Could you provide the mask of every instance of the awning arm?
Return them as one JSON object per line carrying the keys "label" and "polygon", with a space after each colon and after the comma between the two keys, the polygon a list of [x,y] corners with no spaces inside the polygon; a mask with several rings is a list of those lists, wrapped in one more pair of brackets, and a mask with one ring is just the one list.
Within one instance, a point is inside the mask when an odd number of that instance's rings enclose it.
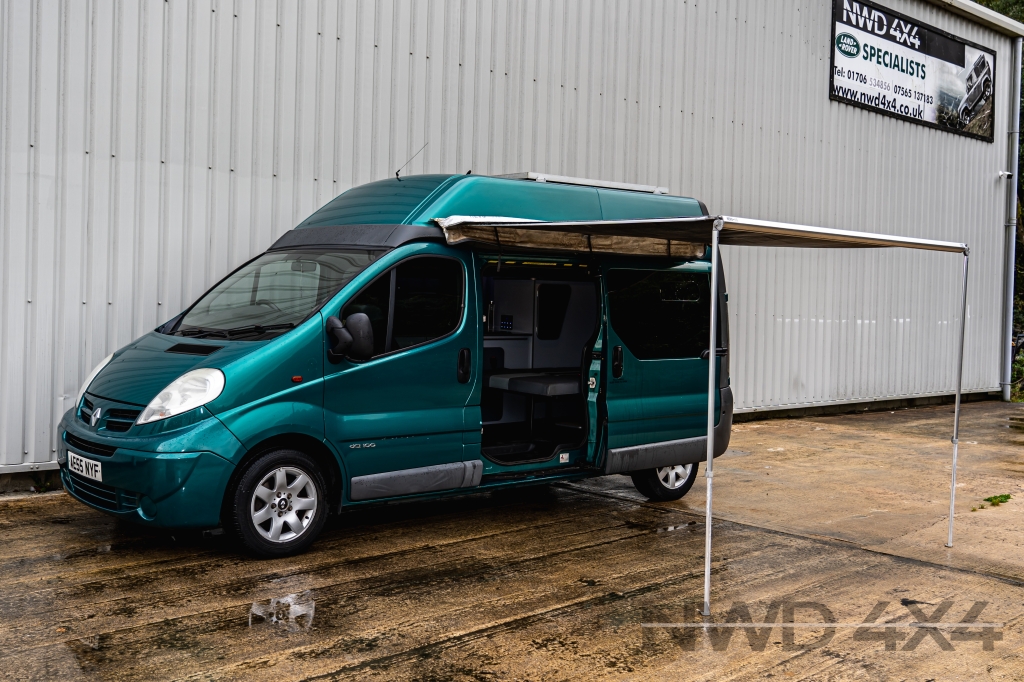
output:
{"label": "awning arm", "polygon": [[709,353],[707,417],[706,460],[705,472],[706,482],[706,517],[704,599],[702,615],[710,617],[710,592],[711,570],[713,478],[715,397],[717,386],[716,378],[717,354],[717,316],[719,253],[719,236],[723,226],[723,221],[719,219],[714,221],[712,229],[710,289],[710,314]]}

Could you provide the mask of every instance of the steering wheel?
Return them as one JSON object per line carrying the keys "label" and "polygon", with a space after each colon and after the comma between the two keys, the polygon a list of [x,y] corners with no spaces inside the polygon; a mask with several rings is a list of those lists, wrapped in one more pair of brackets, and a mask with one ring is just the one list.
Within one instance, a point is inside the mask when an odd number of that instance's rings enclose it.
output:
{"label": "steering wheel", "polygon": [[280,308],[275,304],[271,301],[267,299],[259,299],[254,302],[256,306],[257,305],[261,305],[272,308],[275,312],[282,312]]}

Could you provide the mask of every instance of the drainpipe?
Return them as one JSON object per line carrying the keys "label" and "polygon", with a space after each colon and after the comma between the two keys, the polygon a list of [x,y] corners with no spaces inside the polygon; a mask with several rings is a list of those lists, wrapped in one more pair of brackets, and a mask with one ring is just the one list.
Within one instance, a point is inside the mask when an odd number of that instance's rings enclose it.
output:
{"label": "drainpipe", "polygon": [[1020,126],[1021,76],[1022,38],[1018,37],[1014,42],[1012,64],[1013,70],[1010,91],[1011,100],[1008,142],[1008,163],[1010,175],[1008,179],[1007,196],[1006,244],[1004,332],[1002,378],[1001,383],[1003,401],[1009,401],[1011,393],[1013,315],[1015,267],[1015,253],[1017,222],[1017,199]]}

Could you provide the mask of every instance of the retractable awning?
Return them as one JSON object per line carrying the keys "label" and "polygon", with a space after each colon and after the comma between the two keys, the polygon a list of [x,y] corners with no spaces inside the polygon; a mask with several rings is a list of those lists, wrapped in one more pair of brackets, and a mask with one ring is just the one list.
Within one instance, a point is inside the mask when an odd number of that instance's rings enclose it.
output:
{"label": "retractable awning", "polygon": [[[714,348],[717,335],[717,294],[720,244],[740,246],[823,248],[905,248],[962,254],[961,312],[956,364],[956,392],[952,444],[952,466],[947,547],[952,547],[956,482],[969,254],[967,244],[722,216],[712,216],[588,222],[542,222],[496,216],[452,216],[436,220],[449,244],[475,241],[517,248],[693,257],[703,257],[706,244],[711,247],[711,275],[709,348]],[[707,456],[705,475],[707,483],[704,603],[703,615],[710,616],[710,600],[714,427],[714,395],[717,363],[708,361]]]}
{"label": "retractable awning", "polygon": [[641,241],[649,240],[661,242],[656,254],[672,255],[665,248],[670,245],[710,245],[717,226],[720,244],[738,246],[828,248],[874,248],[897,247],[962,253],[967,250],[966,244],[863,232],[841,230],[725,216],[711,216],[633,220],[544,222],[494,216],[456,216],[434,220],[444,231],[448,243],[452,244],[473,241],[529,248],[542,248],[581,251],[612,251],[603,247],[607,239]]}

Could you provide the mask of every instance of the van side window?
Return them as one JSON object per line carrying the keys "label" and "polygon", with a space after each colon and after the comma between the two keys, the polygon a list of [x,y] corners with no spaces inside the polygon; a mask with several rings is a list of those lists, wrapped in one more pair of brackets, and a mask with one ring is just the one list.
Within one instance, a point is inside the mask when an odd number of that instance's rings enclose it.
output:
{"label": "van side window", "polygon": [[451,333],[458,327],[462,316],[464,286],[463,281],[463,265],[456,259],[440,257],[417,257],[399,264],[396,269],[396,276],[391,350],[397,350],[424,343]]}
{"label": "van side window", "polygon": [[383,354],[386,350],[391,287],[391,270],[378,277],[361,291],[345,306],[341,316],[343,320],[354,313],[365,313],[370,319],[374,337],[374,356]]}
{"label": "van side window", "polygon": [[538,286],[536,306],[537,304],[537,338],[541,340],[558,340],[561,334],[572,293],[572,287],[567,284],[559,284],[545,283]]}
{"label": "van side window", "polygon": [[708,346],[710,302],[710,279],[707,273],[630,270],[611,270],[607,277],[610,321],[613,329],[633,355],[642,360],[698,357]]}

